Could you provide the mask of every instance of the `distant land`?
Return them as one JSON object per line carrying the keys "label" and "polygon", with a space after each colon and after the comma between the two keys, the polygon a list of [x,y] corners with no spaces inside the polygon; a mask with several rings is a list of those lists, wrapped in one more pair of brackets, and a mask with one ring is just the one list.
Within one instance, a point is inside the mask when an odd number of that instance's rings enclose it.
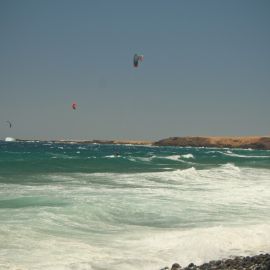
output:
{"label": "distant land", "polygon": [[270,137],[250,136],[244,137],[172,137],[165,139],[163,139],[153,143],[153,145],[162,146],[184,146],[203,147],[207,147],[230,148],[239,148],[248,149],[246,148],[265,150],[270,150]]}
{"label": "distant land", "polygon": [[[229,148],[255,149],[264,150],[270,150],[270,136],[245,136],[215,137],[211,137],[190,136],[186,137],[171,137],[155,141],[131,140],[47,140],[54,143],[93,144],[123,144],[140,145],[163,146],[179,146],[183,147],[187,146],[196,147],[206,147]],[[16,141],[46,141],[44,140],[34,140],[20,139],[16,139]]]}

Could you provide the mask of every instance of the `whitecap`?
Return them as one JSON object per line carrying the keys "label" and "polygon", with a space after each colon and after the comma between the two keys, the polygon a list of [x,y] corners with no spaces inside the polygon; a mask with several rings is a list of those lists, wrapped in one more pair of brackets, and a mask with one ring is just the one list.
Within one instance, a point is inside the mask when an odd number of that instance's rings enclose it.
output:
{"label": "whitecap", "polygon": [[118,155],[109,155],[105,156],[105,158],[115,158],[120,156]]}
{"label": "whitecap", "polygon": [[243,155],[234,153],[230,151],[226,151],[228,152],[225,152],[222,154],[233,157],[248,158],[270,158],[270,156],[266,156],[254,155]]}
{"label": "whitecap", "polygon": [[195,158],[193,154],[189,153],[187,154],[181,155],[182,158],[190,159],[194,159]]}
{"label": "whitecap", "polygon": [[179,155],[169,155],[171,156],[163,157],[170,160],[179,161],[179,159],[182,157]]}

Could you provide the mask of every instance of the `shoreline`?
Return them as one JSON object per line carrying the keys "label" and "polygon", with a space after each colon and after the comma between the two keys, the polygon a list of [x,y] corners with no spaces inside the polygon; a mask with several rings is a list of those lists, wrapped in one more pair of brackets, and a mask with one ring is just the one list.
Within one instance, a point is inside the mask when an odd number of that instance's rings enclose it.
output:
{"label": "shoreline", "polygon": [[74,140],[70,139],[66,140],[49,140],[29,139],[17,139],[14,141],[19,142],[37,142],[52,143],[71,144],[95,144],[114,145],[139,145],[147,145],[152,146],[154,142],[150,141],[124,140],[95,140],[97,139],[91,140]]}
{"label": "shoreline", "polygon": [[264,254],[260,254],[252,256],[237,256],[230,258],[218,260],[213,260],[211,261],[198,266],[193,263],[191,263],[187,266],[186,267],[182,267],[179,263],[175,263],[170,267],[167,266],[159,270],[217,270],[270,270],[270,256],[269,252]]}
{"label": "shoreline", "polygon": [[215,136],[204,137],[196,136],[189,136],[185,137],[171,137],[163,139],[157,141],[137,140],[99,140],[95,139],[91,140],[79,140],[65,139],[49,140],[27,139],[15,139],[16,142],[47,142],[56,143],[79,144],[112,144],[146,146],[163,146],[196,147],[204,147],[227,148],[252,149],[257,150],[270,150],[270,136]]}
{"label": "shoreline", "polygon": [[233,136],[228,137],[219,136],[213,137],[215,136],[210,137],[172,137],[165,139],[160,140],[154,143],[154,145],[161,146],[181,146],[204,147],[228,148],[250,149],[265,150],[270,150],[270,136],[237,136],[233,137]]}

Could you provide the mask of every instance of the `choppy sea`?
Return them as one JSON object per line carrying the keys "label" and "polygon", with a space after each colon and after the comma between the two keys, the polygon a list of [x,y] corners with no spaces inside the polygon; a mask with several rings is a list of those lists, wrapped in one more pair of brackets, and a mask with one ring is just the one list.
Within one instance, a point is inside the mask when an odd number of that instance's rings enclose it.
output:
{"label": "choppy sea", "polygon": [[225,258],[237,255],[251,255],[270,251],[270,151],[209,148],[133,146],[131,145],[67,144],[45,142],[0,142],[0,269],[25,270],[58,270],[62,269],[83,270],[135,270],[139,269],[156,270],[176,262],[184,266],[192,262],[198,264],[214,259]]}

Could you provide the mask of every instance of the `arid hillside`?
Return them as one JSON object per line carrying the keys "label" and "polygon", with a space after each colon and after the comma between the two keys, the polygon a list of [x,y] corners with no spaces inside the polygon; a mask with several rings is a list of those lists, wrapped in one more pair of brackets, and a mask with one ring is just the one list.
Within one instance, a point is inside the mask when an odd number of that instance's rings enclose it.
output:
{"label": "arid hillside", "polygon": [[153,145],[160,146],[183,146],[206,147],[216,147],[241,148],[264,149],[270,149],[270,137],[249,136],[245,137],[172,137],[165,139],[163,139],[153,143]]}

